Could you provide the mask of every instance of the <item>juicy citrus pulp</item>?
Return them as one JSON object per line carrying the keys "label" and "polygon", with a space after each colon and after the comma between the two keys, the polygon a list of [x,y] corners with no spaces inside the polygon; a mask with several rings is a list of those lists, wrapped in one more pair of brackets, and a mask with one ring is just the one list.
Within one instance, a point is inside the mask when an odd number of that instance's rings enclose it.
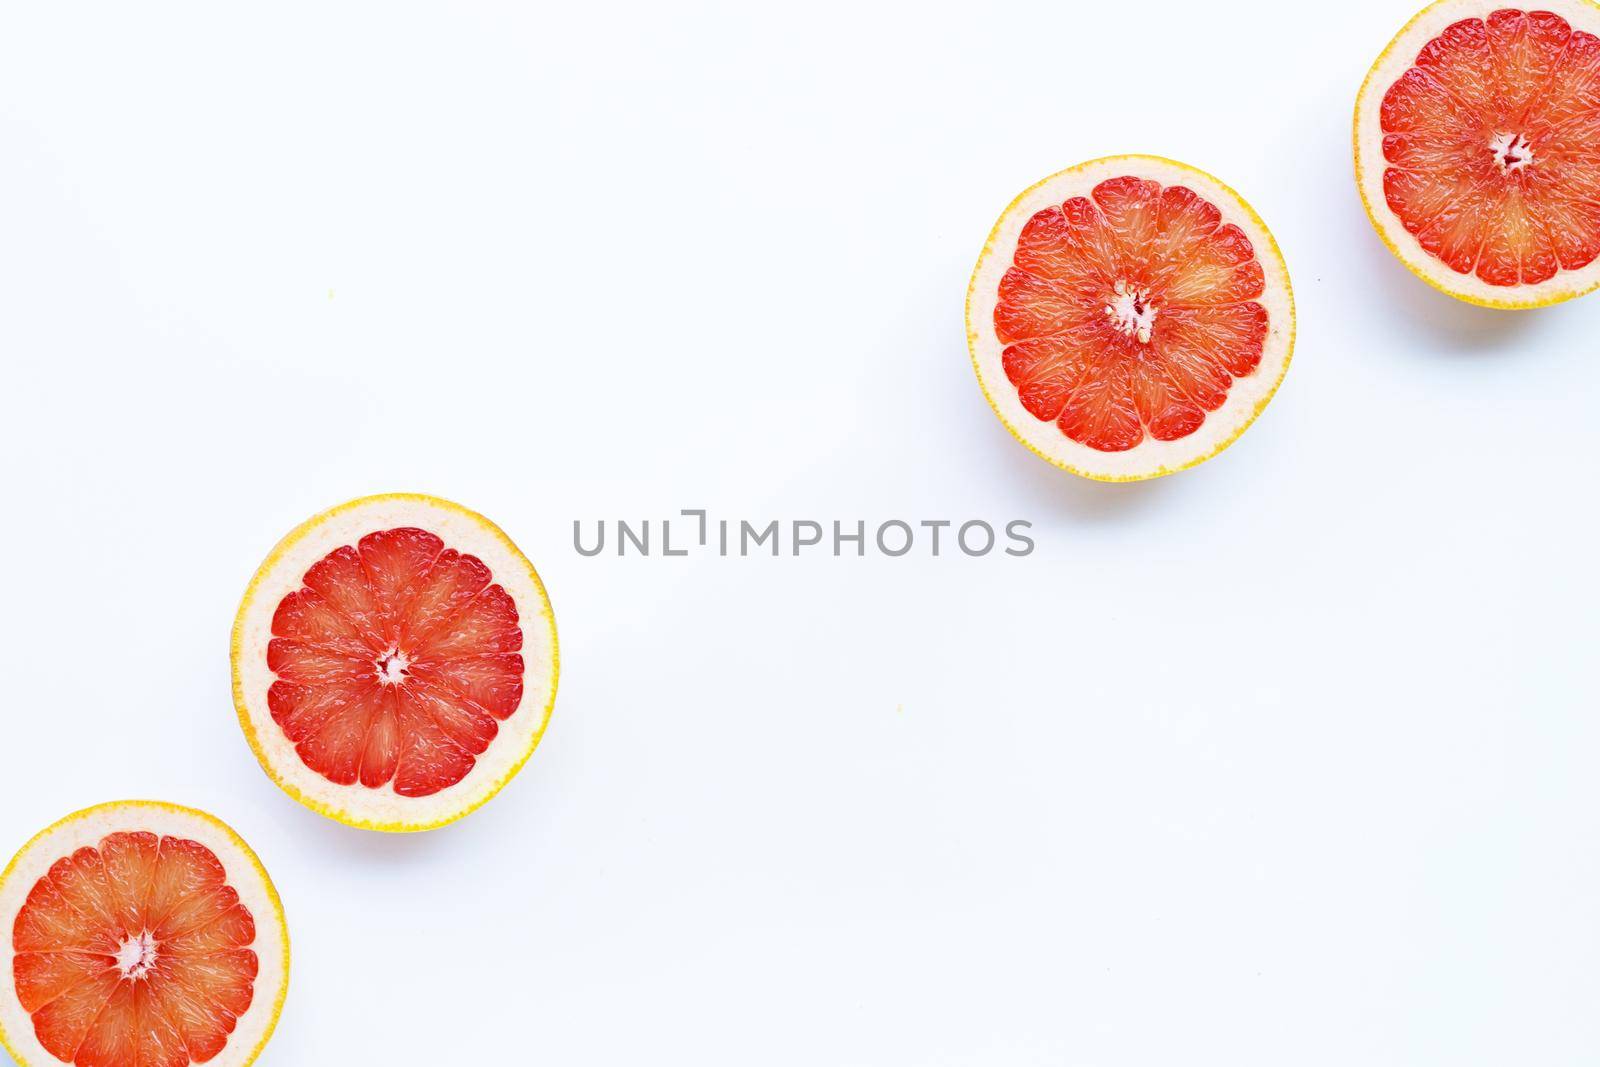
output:
{"label": "juicy citrus pulp", "polygon": [[1286,367],[1292,343],[1292,306],[1286,270],[1266,230],[1237,196],[1210,177],[1171,161],[1135,156],[1096,161],[1056,175],[1023,194],[1003,216],[980,259],[969,294],[968,333],[980,382],[1006,424],[1036,451],[1062,466],[1095,478],[1150,477],[1194,464],[1225,447],[1263,406]]}
{"label": "juicy citrus pulp", "polygon": [[13,965],[17,995],[42,1044],[59,1059],[93,1067],[127,1064],[175,1064],[212,1059],[224,1046],[239,1016],[250,1007],[259,963],[249,945],[255,941],[254,920],[227,882],[217,856],[195,841],[138,831],[115,833],[62,859],[35,886],[15,920]]}
{"label": "juicy citrus pulp", "polygon": [[168,805],[131,802],[92,808],[54,826],[24,848],[0,882],[0,922],[5,922],[13,1000],[0,1000],[0,1033],[21,1063],[29,1063],[28,1050],[83,1067],[184,1067],[191,1062],[248,1063],[267,1039],[280,1007],[287,976],[287,939],[275,893],[253,855],[231,831],[206,815]]}
{"label": "juicy citrus pulp", "polygon": [[287,791],[318,811],[356,825],[389,830],[427,829],[465,814],[492,796],[532,753],[549,715],[557,673],[554,622],[538,575],[505,535],[481,516],[436,498],[397,494],[354,501],[307,521],[280,544],[252,580],[235,626],[233,656],[235,698],[242,725],[264,767]]}
{"label": "juicy citrus pulp", "polygon": [[307,766],[332,782],[377,788],[391,782],[400,796],[427,796],[461,780],[521,703],[524,662],[519,652],[524,641],[515,604],[479,559],[447,547],[436,535],[413,526],[368,533],[354,546],[337,547],[305,572],[303,587],[283,597],[275,611],[266,662],[277,677],[268,691],[269,711]]}
{"label": "juicy citrus pulp", "polygon": [[1415,19],[1380,58],[1358,100],[1356,126],[1358,179],[1375,225],[1405,262],[1433,284],[1464,299],[1507,306],[1530,306],[1576,296],[1600,283],[1600,36],[1600,8],[1581,0],[1557,0],[1550,10],[1497,9],[1478,0],[1444,0]]}
{"label": "juicy citrus pulp", "polygon": [[1222,225],[1219,209],[1189,189],[1124,174],[1098,183],[1089,193],[1035,212],[1023,229],[1012,265],[1002,278],[993,322],[1004,351],[1004,370],[1031,415],[1055,423],[1068,438],[1104,452],[1125,451],[1148,437],[1176,441],[1193,433],[1225,399],[1234,378],[1250,374],[1261,361],[1269,317],[1257,300],[1264,292],[1263,272],[1249,240],[1236,225]]}

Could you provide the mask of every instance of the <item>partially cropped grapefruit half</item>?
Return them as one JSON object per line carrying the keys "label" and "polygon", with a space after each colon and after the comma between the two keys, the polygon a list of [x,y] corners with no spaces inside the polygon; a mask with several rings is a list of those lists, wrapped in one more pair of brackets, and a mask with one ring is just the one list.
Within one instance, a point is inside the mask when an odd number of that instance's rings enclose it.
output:
{"label": "partially cropped grapefruit half", "polygon": [[281,902],[264,867],[243,840],[222,822],[203,812],[159,802],[129,801],[101,805],[69,816],[28,841],[0,876],[0,1040],[21,1067],[68,1063],[83,1067],[242,1067],[254,1062],[275,1029],[287,992],[290,948]]}
{"label": "partially cropped grapefruit half", "polygon": [[968,290],[966,313],[969,348],[983,393],[1007,429],[1033,452],[1065,470],[1100,481],[1130,481],[1162,476],[1197,465],[1235,442],[1267,404],[1287,370],[1294,344],[1294,307],[1288,271],[1268,228],[1241,197],[1208,173],[1155,156],[1128,155],[1093,160],[1046,178],[1020,194],[1000,217],[981,254]]}
{"label": "partially cropped grapefruit half", "polygon": [[1441,0],[1411,19],[1379,57],[1359,92],[1354,121],[1354,151],[1358,185],[1370,219],[1384,242],[1415,275],[1449,295],[1475,304],[1501,308],[1533,308],[1566,300],[1600,288],[1600,6],[1587,0],[1550,0],[1534,9],[1513,8],[1478,0]]}
{"label": "partially cropped grapefruit half", "polygon": [[557,628],[538,572],[508,536],[486,518],[455,503],[419,494],[389,494],[358,499],[320,514],[297,527],[274,548],[249,585],[234,625],[231,655],[236,711],[250,745],[269,776],[291,796],[320,813],[354,827],[396,832],[428,830],[461,818],[488,801],[521,769],[539,743],[553,707],[558,675]]}

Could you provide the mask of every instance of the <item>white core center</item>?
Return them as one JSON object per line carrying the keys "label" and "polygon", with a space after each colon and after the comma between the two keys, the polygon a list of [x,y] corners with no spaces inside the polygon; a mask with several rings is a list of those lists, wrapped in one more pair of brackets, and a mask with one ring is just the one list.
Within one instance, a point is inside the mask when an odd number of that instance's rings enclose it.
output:
{"label": "white core center", "polygon": [[135,980],[143,978],[154,966],[156,959],[156,943],[150,931],[145,931],[123,942],[115,956],[116,963],[124,978]]}
{"label": "white core center", "polygon": [[1530,142],[1522,134],[1497,133],[1490,141],[1490,149],[1503,172],[1510,173],[1527,166],[1534,160]]}
{"label": "white core center", "polygon": [[410,661],[406,655],[396,649],[392,649],[376,660],[376,671],[380,683],[395,685],[399,684],[405,680]]}
{"label": "white core center", "polygon": [[1105,305],[1105,312],[1115,329],[1127,336],[1135,336],[1140,343],[1149,343],[1157,309],[1150,301],[1146,291],[1133,289],[1124,280],[1115,283],[1113,299]]}

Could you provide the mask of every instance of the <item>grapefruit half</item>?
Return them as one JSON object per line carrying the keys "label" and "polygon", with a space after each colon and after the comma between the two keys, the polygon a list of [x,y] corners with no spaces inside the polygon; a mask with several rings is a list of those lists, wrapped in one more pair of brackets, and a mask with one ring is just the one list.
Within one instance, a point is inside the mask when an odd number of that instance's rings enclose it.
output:
{"label": "grapefruit half", "polygon": [[1354,116],[1354,154],[1358,186],[1372,224],[1393,253],[1415,274],[1443,292],[1471,303],[1497,308],[1531,308],[1568,300],[1600,286],[1600,6],[1585,0],[1546,0],[1536,9],[1511,8],[1479,0],[1440,0],[1413,18],[1381,54],[1360,90]]}
{"label": "grapefruit half", "polygon": [[21,1067],[68,1063],[83,1067],[187,1067],[190,1063],[243,1067],[255,1060],[277,1024],[288,988],[289,942],[281,902],[263,866],[242,839],[218,819],[202,812],[160,802],[130,801],[102,805],[68,816],[29,841],[0,876],[0,1041]]}
{"label": "grapefruit half", "polygon": [[1065,470],[1100,481],[1130,481],[1166,475],[1198,464],[1232,444],[1266,406],[1288,368],[1294,341],[1294,308],[1287,267],[1266,225],[1238,195],[1215,178],[1187,165],[1154,156],[1130,155],[1093,160],[1046,178],[1016,197],[991,232],[969,285],[966,309],[969,348],[983,393],[1005,426],[1031,451]]}
{"label": "grapefruit half", "polygon": [[504,533],[481,515],[444,500],[413,493],[360,498],[315,516],[284,537],[257,571],[242,600],[233,631],[231,655],[235,705],[245,736],[268,775],[295,799],[323,815],[355,827],[396,832],[432,829],[465,816],[492,798],[527,762],[543,734],[553,705],[558,673],[557,631],[548,598],[535,568]]}

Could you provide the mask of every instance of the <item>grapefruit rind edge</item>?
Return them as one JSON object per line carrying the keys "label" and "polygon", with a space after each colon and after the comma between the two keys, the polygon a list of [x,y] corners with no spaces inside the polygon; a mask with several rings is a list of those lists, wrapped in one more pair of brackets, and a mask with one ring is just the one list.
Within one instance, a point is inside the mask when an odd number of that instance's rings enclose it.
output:
{"label": "grapefruit rind edge", "polygon": [[[243,1059],[237,1060],[237,1067],[248,1067],[255,1062],[273,1036],[287,999],[291,967],[291,944],[283,904],[275,885],[258,855],[231,826],[208,812],[164,801],[146,800],[123,800],[102,803],[71,813],[39,831],[18,850],[0,874],[0,899],[4,898],[7,885],[30,855],[44,842],[77,823],[101,816],[111,816],[135,810],[151,811],[198,822],[217,834],[231,847],[228,851],[235,857],[244,860],[259,882],[258,887],[270,906],[272,925],[277,929],[280,948],[280,981],[258,1039]],[[45,1059],[30,1061],[24,1053],[21,1040],[7,1032],[4,1015],[0,1012],[0,1045],[20,1067],[42,1067],[60,1062],[46,1052]],[[0,978],[4,986],[0,996],[15,997],[9,969]],[[3,936],[10,937],[8,917],[0,915],[0,925],[6,925]],[[266,916],[254,915],[259,930],[266,924]],[[243,893],[243,887],[235,884],[234,889]],[[219,856],[226,866],[228,856]]]}
{"label": "grapefruit rind edge", "polygon": [[[965,305],[965,316],[969,353],[980,388],[992,411],[1014,438],[1032,453],[1056,467],[1082,477],[1101,482],[1134,482],[1154,479],[1193,468],[1226,450],[1252,425],[1273,398],[1292,360],[1297,328],[1295,303],[1287,265],[1274,235],[1256,211],[1236,190],[1204,170],[1170,158],[1149,154],[1122,154],[1092,159],[1047,176],[1024,189],[1007,206],[988,235],[969,282]],[[1043,188],[1094,168],[1105,168],[1124,165],[1127,172],[1143,177],[1140,166],[1169,169],[1213,187],[1196,192],[1225,194],[1227,203],[1215,203],[1228,222],[1229,209],[1235,209],[1253,225],[1252,243],[1265,271],[1279,279],[1288,317],[1284,351],[1276,375],[1249,410],[1228,433],[1204,451],[1175,464],[1161,464],[1151,469],[1128,472],[1110,472],[1071,462],[1038,446],[1002,411],[985,378],[980,353],[979,325],[973,322],[973,306],[978,284],[994,252],[1000,235],[1024,203]],[[1061,435],[1061,440],[1078,452],[1095,452]],[[1208,416],[1208,420],[1230,407],[1229,401]],[[1140,450],[1136,448],[1128,453],[1109,454],[1123,457]]]}
{"label": "grapefruit rind edge", "polygon": [[[1531,310],[1575,299],[1600,288],[1600,259],[1577,271],[1560,271],[1547,281],[1524,287],[1491,286],[1472,275],[1459,274],[1421,249],[1414,238],[1388,210],[1382,189],[1382,131],[1378,125],[1382,94],[1410,67],[1423,46],[1450,24],[1463,18],[1482,17],[1508,5],[1502,0],[1436,0],[1413,16],[1394,36],[1369,69],[1356,98],[1352,127],[1353,159],[1357,188],[1370,223],[1384,245],[1410,272],[1437,291],[1475,306],[1501,310]],[[1575,28],[1600,34],[1600,3],[1595,0],[1542,0],[1528,9],[1548,10],[1563,17]],[[1524,297],[1512,298],[1501,295],[1509,291],[1522,291]],[[1369,142],[1370,152],[1363,152],[1363,141]],[[1379,77],[1388,72],[1379,91]],[[1580,26],[1577,18],[1591,20]],[[1378,161],[1369,165],[1369,156]]]}
{"label": "grapefruit rind edge", "polygon": [[[236,615],[230,639],[230,661],[235,711],[245,738],[262,769],[279,788],[309,810],[353,828],[390,833],[426,832],[461,820],[489,802],[522,770],[537,748],[551,719],[559,682],[560,656],[556,625],[548,593],[536,569],[506,533],[485,516],[446,499],[418,493],[386,493],[360,497],[320,512],[300,524],[276,544],[252,577]],[[523,748],[503,771],[467,803],[430,820],[374,820],[308,794],[279,770],[269,756],[250,711],[241,670],[241,661],[245,624],[263,583],[292,548],[330,521],[356,509],[389,502],[408,503],[436,508],[463,518],[500,545],[523,568],[540,601],[540,616],[545,620],[550,646],[549,694],[536,724]],[[532,621],[524,617],[520,623],[526,629]],[[474,780],[471,773],[457,785]],[[358,785],[337,788],[363,789]]]}

